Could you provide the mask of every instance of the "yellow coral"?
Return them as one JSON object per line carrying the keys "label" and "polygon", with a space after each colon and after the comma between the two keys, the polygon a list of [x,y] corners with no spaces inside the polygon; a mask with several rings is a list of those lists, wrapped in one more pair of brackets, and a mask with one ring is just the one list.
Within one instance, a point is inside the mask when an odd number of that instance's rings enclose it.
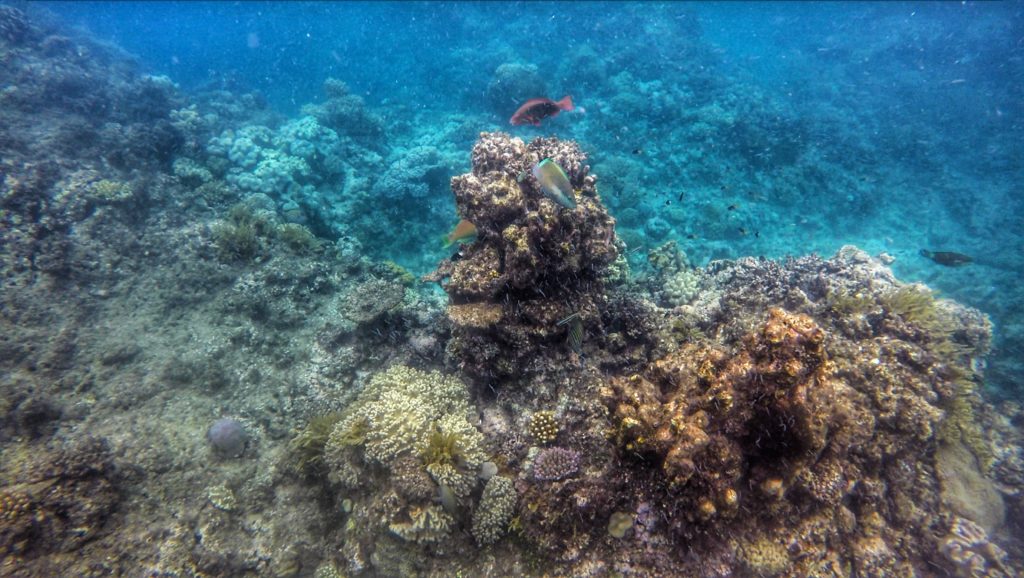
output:
{"label": "yellow coral", "polygon": [[541,411],[535,413],[531,418],[528,429],[534,440],[541,444],[548,444],[554,442],[558,433],[558,426],[553,413],[549,411]]}
{"label": "yellow coral", "polygon": [[766,537],[761,537],[751,542],[741,545],[737,552],[741,561],[746,565],[753,575],[765,577],[777,576],[785,572],[790,563],[788,553],[784,546]]}

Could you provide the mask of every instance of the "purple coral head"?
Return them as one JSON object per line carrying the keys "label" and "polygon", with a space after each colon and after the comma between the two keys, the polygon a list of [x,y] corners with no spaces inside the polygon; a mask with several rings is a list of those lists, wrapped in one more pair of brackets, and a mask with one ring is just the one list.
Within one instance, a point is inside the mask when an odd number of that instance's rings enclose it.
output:
{"label": "purple coral head", "polygon": [[243,453],[250,437],[244,427],[239,421],[229,418],[222,418],[213,423],[208,430],[207,437],[215,452],[222,456],[232,458],[238,457]]}
{"label": "purple coral head", "polygon": [[540,450],[533,461],[533,477],[540,481],[554,481],[574,476],[578,472],[580,464],[580,454],[576,451],[559,447],[554,447]]}

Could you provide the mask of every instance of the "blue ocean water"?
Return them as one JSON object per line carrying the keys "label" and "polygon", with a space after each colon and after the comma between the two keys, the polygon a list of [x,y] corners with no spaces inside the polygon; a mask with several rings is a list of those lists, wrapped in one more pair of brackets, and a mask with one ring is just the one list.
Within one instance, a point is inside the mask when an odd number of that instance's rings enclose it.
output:
{"label": "blue ocean water", "polygon": [[[163,161],[184,182],[203,171],[210,172],[286,219],[306,227],[326,243],[348,242],[371,259],[392,261],[419,277],[454,252],[439,240],[459,222],[449,179],[471,170],[470,152],[481,132],[505,131],[526,141],[547,136],[576,140],[586,155],[634,276],[654,272],[649,252],[674,240],[693,268],[746,256],[782,260],[814,253],[827,257],[849,244],[881,258],[902,281],[923,283],[947,297],[986,313],[993,322],[993,347],[983,374],[989,400],[1024,400],[1024,189],[1024,4],[1017,2],[870,3],[614,2],[72,2],[4,3],[133,59],[137,71],[174,84],[183,96],[181,121],[200,135]],[[510,118],[529,98],[560,99],[569,94],[575,106],[534,125],[511,125]],[[276,343],[275,362],[297,353]],[[257,350],[256,337],[247,334],[233,339]]]}

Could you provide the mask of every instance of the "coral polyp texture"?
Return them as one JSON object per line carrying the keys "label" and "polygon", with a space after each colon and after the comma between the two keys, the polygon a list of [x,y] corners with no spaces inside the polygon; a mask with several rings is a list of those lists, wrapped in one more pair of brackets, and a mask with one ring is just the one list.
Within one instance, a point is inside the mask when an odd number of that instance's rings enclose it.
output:
{"label": "coral polyp texture", "polygon": [[[618,255],[615,243],[614,222],[597,195],[595,175],[591,175],[587,157],[574,142],[542,137],[528,143],[504,133],[482,133],[472,151],[472,172],[454,177],[451,182],[459,215],[473,223],[478,231],[476,241],[463,248],[459,260],[445,260],[434,277],[448,279],[443,285],[450,298],[449,316],[454,329],[449,351],[466,373],[480,378],[512,376],[520,372],[537,371],[548,356],[545,348],[558,349],[567,339],[568,327],[558,322],[576,314],[584,327],[597,325],[603,304],[603,274]],[[571,210],[546,197],[530,170],[543,159],[551,159],[563,169],[571,185],[577,206]]]}

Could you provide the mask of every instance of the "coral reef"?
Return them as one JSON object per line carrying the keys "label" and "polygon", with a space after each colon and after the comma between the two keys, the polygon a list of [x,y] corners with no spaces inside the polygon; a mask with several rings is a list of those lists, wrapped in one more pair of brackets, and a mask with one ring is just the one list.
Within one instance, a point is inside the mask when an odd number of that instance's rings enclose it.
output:
{"label": "coral reef", "polygon": [[3,560],[0,564],[0,573],[18,573],[20,563],[50,554],[74,552],[109,531],[107,524],[121,499],[118,478],[108,443],[104,439],[88,438],[52,450],[34,451],[25,447],[17,454],[13,451],[5,452],[5,471],[0,481],[0,554]]}
{"label": "coral reef", "polygon": [[956,517],[953,521],[948,535],[942,541],[940,550],[945,558],[954,565],[958,577],[979,577],[992,578],[1007,577],[1012,575],[1007,564],[1007,554],[997,545],[991,542],[983,528],[967,519]]}
{"label": "coral reef", "polygon": [[528,429],[531,437],[537,444],[544,445],[554,442],[557,438],[559,428],[558,423],[553,413],[549,411],[540,411],[534,413],[530,418]]}
{"label": "coral reef", "polygon": [[574,476],[578,472],[580,465],[580,454],[574,450],[557,447],[541,449],[532,461],[532,475],[535,480],[542,481],[555,481]]}
{"label": "coral reef", "polygon": [[473,515],[471,531],[478,544],[483,545],[493,544],[503,537],[515,512],[516,494],[512,480],[502,476],[492,476],[484,488],[480,501]]}
{"label": "coral reef", "polygon": [[[990,403],[1019,389],[1020,310],[1017,175],[1019,90],[1005,64],[1019,61],[1015,19],[986,6],[919,8],[914,19],[874,6],[867,21],[886,41],[831,28],[805,51],[804,38],[765,37],[757,51],[787,42],[785,83],[772,63],[769,90],[747,74],[770,60],[728,58],[703,36],[699,10],[671,3],[602,9],[564,4],[553,18],[529,5],[459,5],[444,11],[410,5],[380,42],[328,19],[302,18],[303,32],[282,45],[266,31],[251,31],[241,63],[210,67],[175,36],[175,53],[134,57],[40,16],[39,5],[0,6],[0,330],[0,574],[15,576],[922,576],[1016,576],[1024,558],[1024,414],[1016,402]],[[493,130],[526,98],[572,93],[580,107],[544,124],[560,136],[527,142]],[[552,202],[530,170],[546,157],[566,171],[573,201]],[[917,254],[943,240],[972,255],[971,266],[944,270]],[[436,239],[462,218],[478,227],[477,240],[445,249]],[[831,258],[776,256],[833,251],[849,235],[883,259],[847,246]],[[328,78],[315,105],[316,77],[341,70],[352,85]],[[431,276],[442,288],[417,282],[415,277],[446,257]],[[423,59],[426,37],[451,55]],[[370,5],[360,27],[396,8]],[[999,333],[983,314],[939,295],[986,306]],[[133,31],[148,9],[133,6]],[[891,97],[913,92],[914,108]],[[174,79],[139,72],[166,68]],[[275,31],[292,26],[274,13]],[[901,123],[878,123],[898,110]]]}
{"label": "coral reef", "polygon": [[[566,338],[566,328],[557,323],[576,313],[584,327],[599,324],[602,307],[604,270],[617,258],[613,221],[600,202],[585,156],[574,143],[550,139],[536,139],[528,145],[504,133],[482,133],[472,152],[472,172],[451,179],[459,215],[477,225],[477,240],[463,248],[457,261],[445,260],[435,278],[447,278],[443,285],[451,301],[449,314],[453,327],[453,338],[448,347],[449,355],[456,360],[463,372],[481,379],[494,379],[537,372]],[[577,209],[565,209],[544,196],[533,178],[519,178],[535,164],[548,157],[565,169],[578,201]],[[467,306],[473,306],[474,315],[464,314]]]}

